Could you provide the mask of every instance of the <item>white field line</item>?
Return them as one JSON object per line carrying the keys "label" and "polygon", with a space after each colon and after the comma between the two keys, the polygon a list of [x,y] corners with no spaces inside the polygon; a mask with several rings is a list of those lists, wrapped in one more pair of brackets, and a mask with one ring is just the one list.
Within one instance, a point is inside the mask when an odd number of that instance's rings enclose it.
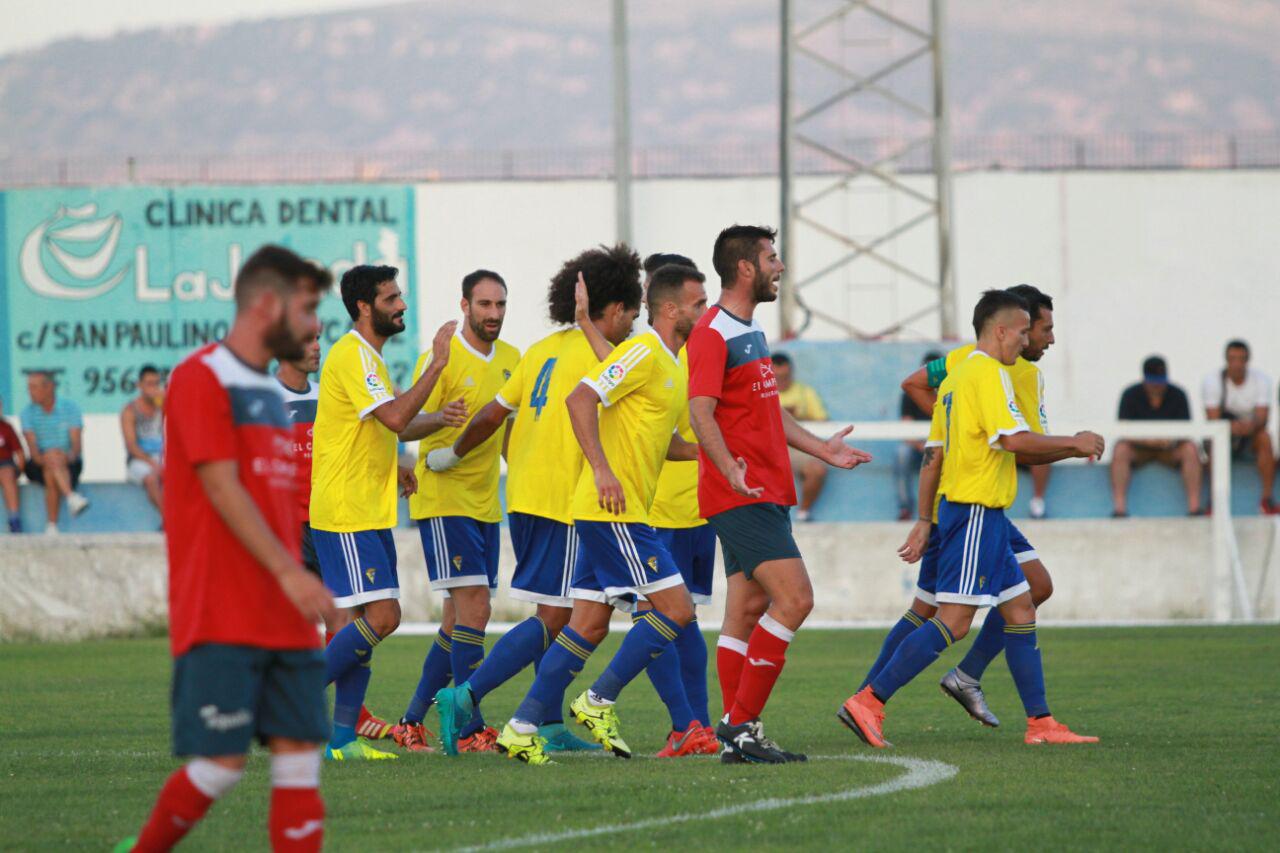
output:
{"label": "white field line", "polygon": [[834,755],[830,756],[813,756],[813,760],[848,760],[892,765],[905,768],[906,774],[882,783],[851,788],[827,794],[782,798],[769,798],[701,812],[681,813],[630,822],[549,833],[539,833],[503,839],[472,847],[460,848],[464,851],[500,850],[562,842],[667,827],[676,824],[718,819],[740,815],[860,799],[927,787],[950,780],[959,772],[957,767],[940,761],[883,755]]}

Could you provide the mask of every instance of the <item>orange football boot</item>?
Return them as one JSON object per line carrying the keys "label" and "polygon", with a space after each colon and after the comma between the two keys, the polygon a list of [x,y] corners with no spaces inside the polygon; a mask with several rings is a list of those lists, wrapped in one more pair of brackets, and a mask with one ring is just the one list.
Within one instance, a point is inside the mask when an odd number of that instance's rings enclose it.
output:
{"label": "orange football boot", "polygon": [[883,737],[884,705],[873,693],[869,685],[844,702],[837,712],[837,718],[857,735],[861,740],[874,748],[884,748],[892,745]]}
{"label": "orange football boot", "polygon": [[683,732],[670,731],[664,748],[657,753],[657,757],[668,758],[699,754],[698,748],[702,742],[702,725],[694,720]]}
{"label": "orange football boot", "polygon": [[390,737],[397,745],[412,752],[432,753],[436,750],[428,744],[427,738],[431,734],[422,723],[411,723],[403,721],[391,728]]}
{"label": "orange football boot", "polygon": [[356,729],[356,734],[369,740],[377,740],[390,737],[393,725],[371,714],[366,708],[362,706],[357,722]]}
{"label": "orange football boot", "polygon": [[459,739],[457,747],[459,753],[498,752],[497,745],[498,733],[494,728],[486,726],[468,737]]}
{"label": "orange football boot", "polygon": [[698,744],[695,748],[696,754],[709,755],[718,755],[722,752],[722,747],[717,737],[716,737],[714,728],[707,726],[702,726],[700,737]]}
{"label": "orange football boot", "polygon": [[1025,744],[1040,744],[1045,743],[1062,744],[1099,743],[1099,737],[1079,735],[1073,732],[1064,724],[1057,721],[1051,716],[1039,718],[1028,718],[1028,725],[1025,737]]}

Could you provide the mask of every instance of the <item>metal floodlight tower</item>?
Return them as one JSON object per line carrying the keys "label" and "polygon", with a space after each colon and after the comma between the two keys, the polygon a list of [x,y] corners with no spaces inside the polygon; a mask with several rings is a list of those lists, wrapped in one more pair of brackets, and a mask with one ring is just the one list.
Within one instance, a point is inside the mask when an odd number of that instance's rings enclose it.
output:
{"label": "metal floodlight tower", "polygon": [[[937,312],[943,338],[957,335],[952,243],[952,203],[948,108],[945,89],[945,41],[944,0],[917,0],[928,7],[928,30],[905,19],[892,8],[904,4],[900,0],[837,0],[826,13],[797,29],[793,20],[795,0],[781,0],[780,151],[781,248],[789,267],[798,257],[797,229],[802,226],[840,244],[842,253],[837,259],[796,279],[784,273],[780,305],[783,336],[790,337],[801,331],[811,316],[823,317],[856,338],[875,338],[895,333],[906,324]],[[874,264],[937,295],[935,303],[882,329],[868,331],[804,303],[803,290],[854,264]],[[822,141],[807,130],[816,120],[855,99],[863,102],[874,98],[927,127],[927,131],[907,139],[892,152],[874,158],[853,153],[840,144]],[[903,221],[890,223],[879,234],[853,237],[842,224],[825,221],[817,203],[860,180],[871,183],[890,194],[905,197],[924,211]],[[845,17],[859,10],[873,16],[904,42],[877,68],[855,71],[844,56],[831,56],[810,44],[843,24]],[[839,89],[808,106],[797,106],[793,97],[793,59],[798,54],[835,74],[842,81]],[[900,236],[932,223],[937,233],[937,269],[923,269],[890,256],[887,251]],[[922,62],[931,62],[932,98],[927,102],[902,95],[885,85],[885,79],[907,66]],[[796,197],[795,158],[797,152],[817,155],[830,182],[803,198]],[[914,152],[928,147],[934,183],[932,195],[903,181],[897,168]]]}

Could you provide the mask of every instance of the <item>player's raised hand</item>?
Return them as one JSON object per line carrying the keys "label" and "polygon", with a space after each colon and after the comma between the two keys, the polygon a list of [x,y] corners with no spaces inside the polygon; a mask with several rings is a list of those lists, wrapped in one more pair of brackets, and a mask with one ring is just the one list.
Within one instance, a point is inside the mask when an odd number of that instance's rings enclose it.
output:
{"label": "player's raised hand", "polygon": [[575,298],[575,322],[580,325],[590,320],[589,301],[588,291],[583,274],[579,271],[577,277],[574,294]]}
{"label": "player's raised hand", "polygon": [[833,466],[845,469],[851,469],[873,460],[871,454],[847,444],[844,439],[853,431],[854,427],[849,425],[829,438],[825,443],[825,449],[826,455],[824,461]]}
{"label": "player's raised hand", "polygon": [[619,515],[626,511],[625,494],[621,484],[611,470],[606,466],[593,470],[598,494],[598,503],[601,508],[614,515]]}
{"label": "player's raised hand", "polygon": [[1105,449],[1105,441],[1103,437],[1091,431],[1081,431],[1074,436],[1077,455],[1083,458],[1100,458]]}
{"label": "player's raised hand", "polygon": [[897,553],[903,561],[910,564],[920,561],[927,546],[932,524],[923,520],[917,520],[911,530],[905,543],[899,548]]}
{"label": "player's raised hand", "polygon": [[463,399],[459,399],[448,403],[439,411],[444,427],[461,427],[466,424],[468,417],[467,405]]}
{"label": "player's raised hand", "polygon": [[278,576],[281,587],[286,596],[307,619],[329,621],[337,614],[333,598],[328,590],[316,576],[299,566]]}
{"label": "player's raised hand", "polygon": [[401,496],[406,498],[416,493],[418,486],[416,476],[412,467],[406,466],[398,466],[398,481]]}
{"label": "player's raised hand", "polygon": [[441,366],[447,364],[450,354],[450,344],[458,325],[457,321],[449,321],[441,326],[435,334],[432,345],[432,361]]}
{"label": "player's raised hand", "polygon": [[757,498],[763,495],[764,491],[763,487],[749,487],[746,481],[747,464],[744,458],[738,457],[730,470],[728,480],[731,487],[740,494],[752,498]]}

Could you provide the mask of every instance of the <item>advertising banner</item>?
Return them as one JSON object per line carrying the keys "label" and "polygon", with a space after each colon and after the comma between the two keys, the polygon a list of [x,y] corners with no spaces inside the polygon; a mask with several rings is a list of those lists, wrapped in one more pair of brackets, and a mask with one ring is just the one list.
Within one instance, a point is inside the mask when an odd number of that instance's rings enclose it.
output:
{"label": "advertising banner", "polygon": [[324,185],[65,188],[12,191],[0,194],[0,392],[10,413],[26,405],[26,373],[46,369],[57,377],[60,395],[77,402],[86,413],[117,412],[134,393],[139,367],[152,363],[166,373],[191,350],[225,336],[233,317],[233,281],[244,259],[265,243],[279,243],[333,270],[336,285],[320,306],[325,349],[351,325],[336,286],[341,274],[355,264],[386,264],[401,270],[397,280],[406,295],[405,332],[389,341],[383,353],[397,385],[407,386],[418,349],[413,252],[413,191],[404,185]]}

